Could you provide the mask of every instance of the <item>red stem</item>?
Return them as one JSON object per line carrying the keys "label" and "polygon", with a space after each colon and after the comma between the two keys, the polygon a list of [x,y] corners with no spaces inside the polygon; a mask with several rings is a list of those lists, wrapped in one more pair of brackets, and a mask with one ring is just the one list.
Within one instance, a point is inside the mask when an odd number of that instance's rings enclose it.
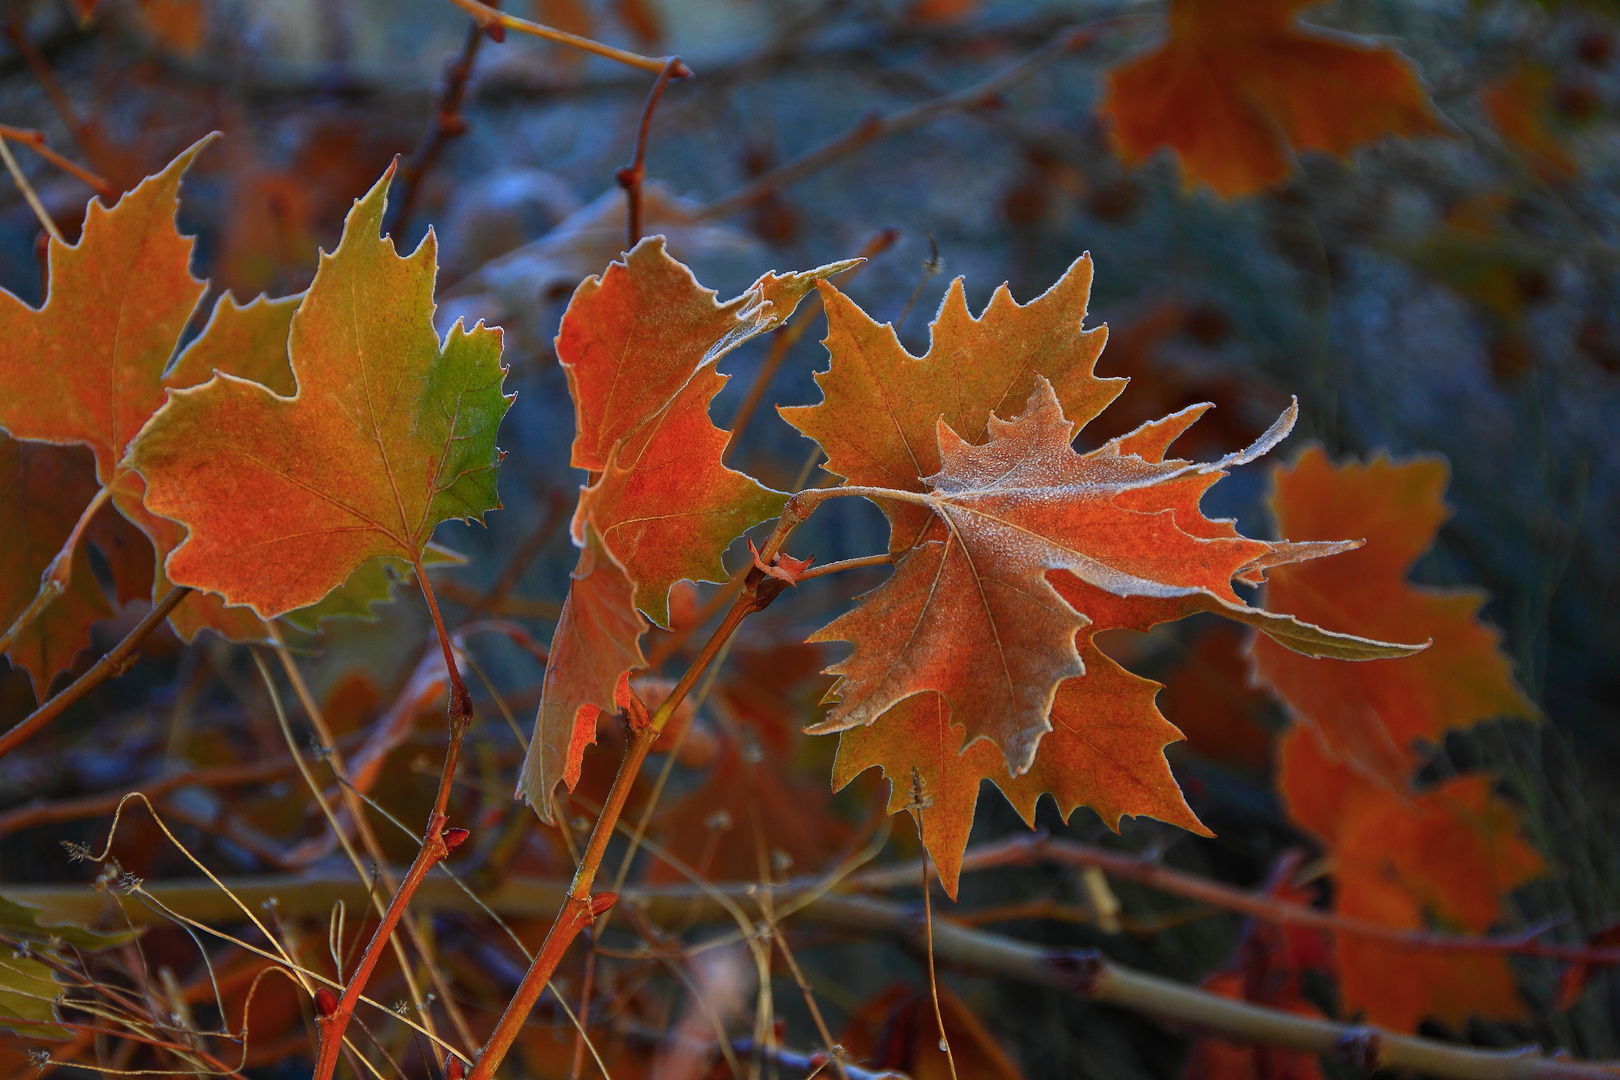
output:
{"label": "red stem", "polygon": [[343,1033],[390,936],[411,897],[433,866],[445,858],[449,850],[465,838],[465,830],[445,830],[446,810],[464,736],[472,716],[471,699],[457,667],[454,651],[425,569],[418,554],[413,560],[418,583],[428,604],[450,680],[448,709],[449,741],[432,810],[419,851],[388,906],[334,1010],[317,1018],[321,1039],[313,1080],[331,1080],[343,1043]]}

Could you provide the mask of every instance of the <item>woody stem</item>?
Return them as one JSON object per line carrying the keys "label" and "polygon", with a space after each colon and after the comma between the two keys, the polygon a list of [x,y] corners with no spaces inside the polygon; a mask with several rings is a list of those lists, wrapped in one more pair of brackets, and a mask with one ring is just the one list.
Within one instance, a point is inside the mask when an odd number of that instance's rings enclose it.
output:
{"label": "woody stem", "polygon": [[472,716],[471,698],[458,670],[453,647],[419,554],[412,559],[418,582],[428,605],[447,669],[449,681],[448,725],[449,739],[434,803],[418,853],[400,884],[332,1012],[319,1018],[320,1044],[313,1080],[331,1080],[343,1045],[343,1034],[372,972],[414,892],[434,865],[442,861],[464,833],[447,844],[446,831],[446,810],[463,740]]}
{"label": "woody stem", "polygon": [[[779,594],[782,583],[754,568],[745,575],[743,586],[726,615],[665,700],[644,724],[632,725],[630,742],[612,787],[597,819],[569,890],[542,947],[510,1001],[467,1080],[490,1080],[575,937],[616,902],[615,893],[592,895],[590,891],[630,791],[654,742],[675,712],[747,616],[769,604]],[[778,548],[795,523],[778,527],[780,538],[772,534]]]}

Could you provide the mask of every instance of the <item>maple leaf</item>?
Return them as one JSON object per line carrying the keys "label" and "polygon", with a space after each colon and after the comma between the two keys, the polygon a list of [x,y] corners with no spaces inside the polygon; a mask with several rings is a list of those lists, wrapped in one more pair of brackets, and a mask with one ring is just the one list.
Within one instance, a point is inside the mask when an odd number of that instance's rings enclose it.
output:
{"label": "maple leaf", "polygon": [[[1313,732],[1297,727],[1281,742],[1279,787],[1295,820],[1319,836],[1332,854],[1336,909],[1343,914],[1402,929],[1439,928],[1480,934],[1504,919],[1504,894],[1545,872],[1541,857],[1519,837],[1518,814],[1494,794],[1489,776],[1463,776],[1417,794],[1405,783],[1374,777],[1328,755]],[[1335,951],[1345,1009],[1363,1013],[1369,1022],[1398,1030],[1414,1030],[1426,1018],[1457,1027],[1473,1014],[1501,1017],[1524,1016],[1525,1009],[1505,957],[1499,955],[1415,951],[1371,938],[1338,934]]]}
{"label": "maple leaf", "polygon": [[164,401],[163,376],[178,341],[207,287],[188,271],[193,242],[174,227],[181,176],[212,136],[189,147],[159,174],[148,178],[109,209],[98,200],[89,203],[79,243],[69,246],[53,238],[48,246],[48,294],[38,311],[7,292],[0,292],[0,332],[10,345],[0,357],[0,427],[17,439],[89,446],[95,455],[97,478],[103,486],[111,486],[128,443]]}
{"label": "maple leaf", "polygon": [[1509,662],[1500,650],[1500,634],[1477,619],[1487,595],[1476,589],[1424,587],[1408,582],[1410,566],[1429,548],[1448,511],[1442,499],[1450,471],[1442,458],[1431,456],[1400,462],[1381,457],[1367,463],[1332,464],[1321,449],[1313,446],[1290,467],[1275,470],[1270,504],[1280,529],[1289,535],[1313,538],[1359,533],[1367,537],[1364,547],[1331,560],[1276,569],[1269,576],[1265,603],[1300,616],[1387,640],[1433,640],[1425,654],[1406,661],[1365,666],[1332,661],[1306,662],[1259,638],[1250,649],[1259,676],[1302,722],[1312,727],[1334,753],[1394,782],[1410,774],[1409,751],[1417,740],[1437,742],[1449,731],[1502,715],[1534,720],[1539,715],[1514,681]]}
{"label": "maple leaf", "polygon": [[910,695],[933,689],[944,696],[968,740],[991,739],[1002,749],[1011,776],[1028,771],[1048,721],[1055,693],[1062,680],[1086,674],[1074,637],[1091,619],[1064,599],[1045,575],[1061,569],[1109,595],[1183,601],[1183,611],[1205,609],[1256,625],[1294,648],[1347,657],[1404,655],[1416,648],[1356,638],[1248,607],[1235,595],[1231,580],[1273,563],[1338,551],[1343,545],[1273,545],[1239,536],[1229,522],[1212,522],[1197,512],[1197,500],[1226,468],[1257,458],[1288,433],[1292,410],[1249,448],[1208,465],[1158,459],[1150,450],[1180,433],[1198,414],[1170,418],[1083,455],[1070,448],[1077,427],[1065,417],[1051,384],[1038,375],[1027,409],[1014,421],[990,417],[984,446],[969,445],[942,420],[937,425],[941,471],[927,478],[929,493],[870,492],[926,508],[937,517],[925,539],[898,562],[891,578],[809,640],[847,640],[856,646],[851,656],[827,670],[841,676],[830,716],[807,730],[823,734],[871,723]]}
{"label": "maple leaf", "polygon": [[714,291],[701,287],[688,267],[668,255],[662,235],[645,238],[601,274],[586,278],[576,289],[558,331],[556,347],[575,404],[576,431],[570,464],[593,472],[605,469],[613,444],[629,439],[624,456],[638,457],[643,446],[656,437],[656,417],[667,411],[696,372],[752,338],[780,326],[816,282],[854,266],[857,260],[831,264],[806,273],[766,274],[735,299],[719,304]]}
{"label": "maple leaf", "polygon": [[[828,458],[824,468],[852,484],[926,492],[925,478],[941,468],[937,425],[941,420],[968,442],[982,442],[990,416],[1008,417],[1025,403],[1040,376],[1052,383],[1065,414],[1081,427],[1104,410],[1122,391],[1127,380],[1098,378],[1093,370],[1107,338],[1106,327],[1082,328],[1092,281],[1092,260],[1083,254],[1046,293],[1020,306],[1004,283],[977,318],[970,314],[961,277],[952,282],[932,323],[930,349],[921,359],[904,350],[891,324],[878,324],[831,284],[821,286],[829,325],[824,343],[833,359],[828,371],[815,373],[824,398],[818,405],[778,408],[784,419],[821,445]],[[882,506],[891,524],[891,552],[913,547],[931,518],[926,509],[904,504]]]}
{"label": "maple leaf", "polygon": [[286,398],[250,381],[220,372],[200,386],[175,391],[130,448],[128,461],[145,478],[147,507],[188,527],[188,537],[169,556],[164,569],[173,582],[212,591],[266,619],[318,602],[368,559],[387,554],[417,562],[438,522],[451,518],[471,519],[499,506],[494,487],[496,429],[512,398],[503,394],[499,330],[456,323],[441,346],[432,326],[435,244],[431,231],[411,256],[400,256],[379,231],[393,166],[350,210],[339,246],[322,262],[291,323],[290,363],[298,392]]}
{"label": "maple leaf", "polygon": [[1410,63],[1395,52],[1349,35],[1298,25],[1295,13],[1318,0],[1171,0],[1167,39],[1157,50],[1110,70],[1102,113],[1112,120],[1115,143],[1127,163],[1139,163],[1159,147],[1169,146],[1178,154],[1187,186],[1204,183],[1226,198],[1252,193],[1288,176],[1293,170],[1292,150],[1315,149],[1346,156],[1356,147],[1387,134],[1407,136],[1435,133],[1442,130]]}
{"label": "maple leaf", "polygon": [[587,525],[585,545],[573,574],[549,650],[535,730],[518,779],[517,796],[527,801],[547,824],[553,823],[551,801],[559,782],[572,791],[578,782],[585,746],[594,741],[599,713],[616,709],[615,696],[630,670],[648,665],[639,642],[648,625],[633,605],[633,585],[594,527]]}
{"label": "maple leaf", "polygon": [[728,578],[720,556],[733,540],[752,526],[780,514],[787,497],[720,463],[731,434],[716,427],[708,416],[709,403],[727,380],[710,365],[695,373],[654,422],[637,431],[633,441],[640,444],[638,456],[626,458],[622,442],[610,451],[599,481],[582,491],[573,524],[575,542],[580,543],[587,520],[595,524],[635,585],[635,604],[660,626],[669,626],[668,594],[677,580],[723,582]]}
{"label": "maple leaf", "polygon": [[[161,561],[184,533],[144,510],[141,479],[118,464],[128,440],[163,402],[165,390],[197,382],[217,366],[251,378],[286,381],[286,329],[297,298],[239,306],[228,294],[220,299],[204,332],[169,366],[174,347],[207,287],[188,272],[193,241],[175,229],[180,179],[209,139],[204,138],[108,209],[98,201],[90,203],[79,243],[70,247],[53,240],[49,249],[49,288],[46,303],[36,312],[9,294],[0,295],[0,327],[24,342],[24,349],[0,364],[6,404],[0,406],[0,425],[22,439],[89,446],[95,456],[95,475],[111,490],[117,511],[147,534]],[[154,580],[153,553],[113,514],[103,512],[87,533],[107,557],[119,601],[165,595],[171,588],[159,569]],[[74,612],[51,612],[31,631],[37,647],[68,658],[83,644],[94,580],[75,571],[69,588],[75,590]],[[226,611],[216,596],[199,595],[172,613],[170,622],[185,641],[206,625],[233,640],[263,640],[267,634],[257,619]],[[110,326],[113,333],[86,333],[89,326]],[[48,644],[41,636],[57,630],[63,637]],[[19,364],[31,352],[45,363]]]}
{"label": "maple leaf", "polygon": [[[12,536],[0,555],[0,627],[9,626],[29,604],[39,588],[42,575],[52,563],[97,491],[93,463],[82,449],[16,441],[0,433],[0,512],[9,524]],[[89,645],[91,625],[113,612],[90,569],[87,546],[81,544],[75,552],[68,588],[10,645],[6,654],[13,664],[27,672],[37,698],[43,700],[53,676],[70,666],[78,652]]]}
{"label": "maple leaf", "polygon": [[762,276],[747,292],[723,305],[665,250],[662,237],[651,237],[578,287],[561,324],[556,345],[575,405],[576,427],[571,463],[599,475],[581,497],[572,529],[576,544],[583,544],[585,521],[591,518],[635,585],[637,606],[661,626],[669,625],[668,591],[677,580],[725,581],[721,553],[741,532],[780,513],[785,496],[720,463],[731,435],[711,423],[708,405],[727,381],[714,364],[736,346],[783,323],[816,282],[854,264],[837,262],[806,273]]}

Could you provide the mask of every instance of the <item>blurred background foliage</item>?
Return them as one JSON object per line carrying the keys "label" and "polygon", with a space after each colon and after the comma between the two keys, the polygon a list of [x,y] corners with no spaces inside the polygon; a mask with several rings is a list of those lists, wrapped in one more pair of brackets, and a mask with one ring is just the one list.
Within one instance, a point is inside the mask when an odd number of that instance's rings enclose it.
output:
{"label": "blurred background foliage", "polygon": [[[1099,374],[1131,376],[1131,389],[1081,439],[1091,445],[1193,401],[1217,402],[1184,451],[1203,458],[1248,442],[1297,394],[1301,433],[1338,456],[1439,451],[1451,460],[1453,517],[1415,575],[1425,583],[1483,585],[1521,682],[1551,723],[1490,725],[1449,739],[1434,772],[1488,766],[1503,774],[1553,872],[1517,895],[1522,920],[1558,919],[1576,941],[1620,914],[1620,868],[1612,849],[1620,758],[1620,38],[1612,6],[1594,3],[1335,0],[1305,13],[1312,24],[1376,37],[1413,61],[1442,121],[1438,135],[1376,141],[1347,160],[1306,152],[1282,183],[1231,201],[1187,181],[1169,153],[1126,168],[1098,111],[1105,69],[1154,45],[1160,5],[972,0],[515,0],[514,13],[650,54],[679,54],[698,75],[669,87],[650,132],[648,225],[710,286],[730,297],[765,269],[800,269],[851,256],[893,230],[847,290],[922,353],[930,315],[952,276],[962,275],[975,310],[1004,279],[1027,301],[1088,250],[1097,268],[1089,321],[1111,327]],[[502,430],[504,513],[438,535],[472,561],[436,576],[463,615],[507,567],[519,574],[494,611],[546,641],[574,559],[560,522],[582,477],[567,468],[572,412],[550,341],[573,286],[622,246],[623,210],[613,172],[628,161],[650,76],[563,48],[516,37],[470,49],[466,14],[439,0],[104,0],[90,13],[68,2],[10,2],[0,56],[0,121],[32,130],[124,191],[210,129],[226,133],[186,179],[181,226],[199,237],[195,272],[240,298],[302,290],[349,207],[394,156],[438,144],[393,232],[402,248],[437,234],[441,323],[482,318],[504,326],[517,401]],[[865,571],[799,591],[740,640],[706,706],[710,735],[694,740],[654,829],[673,850],[721,878],[754,876],[754,845],[724,834],[760,807],[783,871],[819,869],[843,849],[880,799],[871,774],[833,803],[825,790],[832,743],[797,735],[822,688],[815,649],[791,644],[881,575]],[[0,762],[0,809],[124,788],[173,767],[282,751],[244,652],[208,636],[188,650],[166,636],[132,675],[100,689],[51,731]],[[1190,736],[1170,753],[1193,806],[1220,838],[1205,843],[1148,820],[1126,825],[1124,844],[1245,886],[1258,883],[1281,850],[1308,843],[1285,824],[1269,782],[1277,708],[1248,688],[1237,634],[1198,620],[1115,644],[1132,669],[1169,683],[1160,708]],[[989,1030],[984,1072],[1119,1078],[1178,1075],[1188,1044],[1149,1021],[1025,987],[951,976],[948,985]],[[375,624],[343,623],[309,642],[311,679],[340,736],[356,731],[406,685],[428,632],[419,602],[399,601]],[[1118,900],[1143,933],[1105,934],[1092,922],[1012,920],[1028,940],[1101,944],[1129,963],[1195,981],[1227,963],[1242,925],[1232,916],[1189,918],[1182,902],[1120,884]],[[262,872],[308,824],[301,787],[281,783],[227,806],[198,788],[168,804],[187,843],[220,872]],[[991,100],[862,147],[746,205],[728,196],[855,126],[979,82],[1075,24],[1098,29],[1051,65]],[[887,946],[821,944],[806,962],[848,1044],[893,1036],[916,1011],[916,968]],[[1520,966],[1535,1019],[1462,1033],[1492,1045],[1541,1040],[1589,1057],[1620,1054],[1620,989],[1604,974],[1573,1012],[1552,1013],[1554,968]],[[567,869],[556,840],[524,839],[530,812],[508,802],[516,743],[498,730],[481,743],[479,819],[532,873]],[[56,842],[104,837],[105,817],[17,830],[0,838],[0,880],[12,884],[75,879]],[[0,285],[33,304],[41,300],[40,226],[14,186],[0,182]],[[789,488],[812,447],[765,407],[742,432],[731,462],[776,487]],[[1073,871],[1023,870],[964,881],[964,906],[986,908],[1036,896],[1093,911]],[[795,538],[824,562],[881,549],[880,515],[843,499]],[[406,814],[431,788],[439,728],[428,718],[383,770],[375,796]],[[520,724],[528,724],[542,668],[524,649],[496,636],[474,650]],[[18,146],[20,164],[71,241],[92,190]],[[466,987],[509,978],[471,923],[447,915],[433,924]],[[765,400],[809,404],[825,359],[816,325],[788,353]],[[1249,467],[1215,489],[1208,506],[1267,536],[1264,469]],[[189,872],[149,825],[133,821],[118,844],[123,865],[149,878]],[[757,341],[722,365],[736,377],[713,411],[726,424],[771,346]],[[533,1074],[567,1076],[572,1041],[545,1031],[524,1053]],[[999,795],[982,796],[976,840],[1023,829]],[[465,101],[441,121],[447,65],[472,55]],[[5,727],[33,705],[25,678],[0,677]],[[586,761],[599,795],[618,756],[608,732]],[[289,1048],[255,1065],[266,1076],[305,1068]],[[1059,830],[1095,840],[1108,832],[1084,810]],[[141,615],[139,604],[104,629],[109,644]],[[793,1000],[779,995],[792,1033],[807,1030]],[[150,934],[154,957],[184,951]],[[402,862],[415,844],[383,834]]]}

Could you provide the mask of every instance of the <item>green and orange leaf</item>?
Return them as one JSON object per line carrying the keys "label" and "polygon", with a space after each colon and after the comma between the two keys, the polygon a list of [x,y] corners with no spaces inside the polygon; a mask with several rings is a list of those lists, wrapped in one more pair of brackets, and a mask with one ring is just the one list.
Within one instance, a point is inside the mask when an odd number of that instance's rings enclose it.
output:
{"label": "green and orange leaf", "polygon": [[495,507],[496,429],[512,398],[503,395],[499,331],[454,326],[442,345],[432,327],[435,245],[431,232],[412,255],[401,257],[379,231],[392,169],[350,211],[338,249],[322,257],[320,267],[291,324],[290,361],[297,393],[287,398],[253,382],[220,372],[200,386],[176,391],[129,450],[129,463],[145,478],[147,508],[187,526],[188,538],[170,554],[164,569],[173,582],[212,591],[266,619],[318,602],[366,561],[383,555],[418,561],[438,523],[451,518],[472,519]]}

